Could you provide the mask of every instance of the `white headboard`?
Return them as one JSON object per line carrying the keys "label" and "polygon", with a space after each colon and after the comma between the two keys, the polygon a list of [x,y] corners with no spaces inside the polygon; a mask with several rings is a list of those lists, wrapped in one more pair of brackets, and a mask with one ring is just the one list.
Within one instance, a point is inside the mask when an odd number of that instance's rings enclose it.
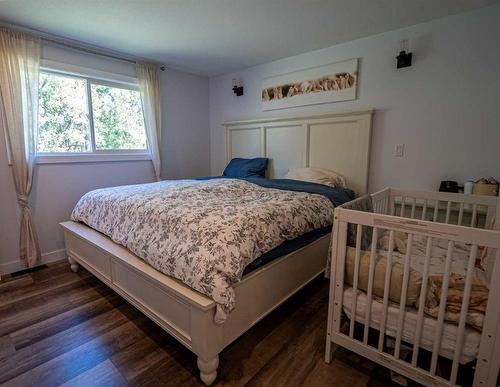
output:
{"label": "white headboard", "polygon": [[318,167],[327,168],[339,173],[346,177],[349,188],[353,189],[358,196],[367,193],[371,132],[371,122],[373,110],[294,117],[274,118],[230,122],[223,124],[226,131],[226,163],[236,157],[250,158],[255,157],[268,157],[270,161],[266,177],[273,178],[279,178],[284,176],[289,168],[304,167]]}

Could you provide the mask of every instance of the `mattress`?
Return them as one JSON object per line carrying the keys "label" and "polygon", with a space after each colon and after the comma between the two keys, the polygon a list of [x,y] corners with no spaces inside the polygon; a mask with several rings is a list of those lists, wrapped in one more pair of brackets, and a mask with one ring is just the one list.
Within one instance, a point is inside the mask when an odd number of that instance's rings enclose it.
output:
{"label": "mattress", "polygon": [[[472,361],[477,357],[480,343],[481,335],[477,330],[466,327],[464,334],[464,341],[462,355],[459,361],[463,364]],[[452,360],[453,358],[458,331],[458,325],[451,323],[444,323],[441,344],[440,355]],[[422,334],[419,346],[432,352],[435,333],[438,324],[436,318],[424,316]],[[405,342],[413,344],[417,323],[417,310],[414,308],[407,308],[405,312],[402,339]],[[397,330],[399,315],[399,304],[389,303],[386,325],[386,335],[395,338],[397,334]],[[383,307],[382,299],[378,298],[372,298],[370,326],[375,329],[380,329]],[[365,312],[368,301],[367,296],[364,292],[357,290],[356,319],[357,322],[364,324],[365,320]],[[346,287],[344,290],[343,309],[347,316],[351,319],[354,291],[352,287]]]}

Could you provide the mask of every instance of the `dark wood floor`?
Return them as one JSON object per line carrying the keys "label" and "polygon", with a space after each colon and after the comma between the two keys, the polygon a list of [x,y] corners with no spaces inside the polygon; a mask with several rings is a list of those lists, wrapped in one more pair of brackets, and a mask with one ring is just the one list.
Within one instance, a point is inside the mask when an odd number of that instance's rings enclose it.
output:
{"label": "dark wood floor", "polygon": [[[0,283],[0,384],[10,386],[58,385],[79,386],[151,385],[172,386],[199,386],[196,357],[119,296],[83,269],[77,274],[70,272],[67,262],[60,262],[42,270],[15,277],[2,279]],[[215,386],[381,386],[387,379],[387,371],[345,350],[337,349],[333,363],[326,365],[323,360],[326,325],[328,290],[327,281],[321,278],[314,281],[221,353],[219,373]]]}

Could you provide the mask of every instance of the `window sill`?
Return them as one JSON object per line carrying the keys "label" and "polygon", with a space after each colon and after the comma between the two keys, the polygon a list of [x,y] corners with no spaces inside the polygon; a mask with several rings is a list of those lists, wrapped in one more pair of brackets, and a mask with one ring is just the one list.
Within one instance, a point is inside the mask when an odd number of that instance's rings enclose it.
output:
{"label": "window sill", "polygon": [[68,163],[84,163],[107,162],[137,161],[150,160],[152,159],[151,154],[147,153],[115,153],[111,154],[99,153],[89,153],[87,154],[81,153],[75,154],[39,154],[36,158],[36,164],[45,164]]}

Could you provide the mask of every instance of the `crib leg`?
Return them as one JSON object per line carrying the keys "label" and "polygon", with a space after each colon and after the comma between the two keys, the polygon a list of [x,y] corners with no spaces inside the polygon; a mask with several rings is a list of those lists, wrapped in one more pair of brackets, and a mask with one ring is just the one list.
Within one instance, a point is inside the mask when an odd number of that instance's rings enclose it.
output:
{"label": "crib leg", "polygon": [[217,355],[208,361],[198,357],[197,362],[198,367],[200,371],[200,378],[207,386],[213,383],[217,376],[217,370],[219,362],[219,356]]}
{"label": "crib leg", "polygon": [[332,359],[332,342],[330,336],[330,332],[329,334],[328,332],[327,337],[325,352],[325,361],[326,363],[330,363]]}

